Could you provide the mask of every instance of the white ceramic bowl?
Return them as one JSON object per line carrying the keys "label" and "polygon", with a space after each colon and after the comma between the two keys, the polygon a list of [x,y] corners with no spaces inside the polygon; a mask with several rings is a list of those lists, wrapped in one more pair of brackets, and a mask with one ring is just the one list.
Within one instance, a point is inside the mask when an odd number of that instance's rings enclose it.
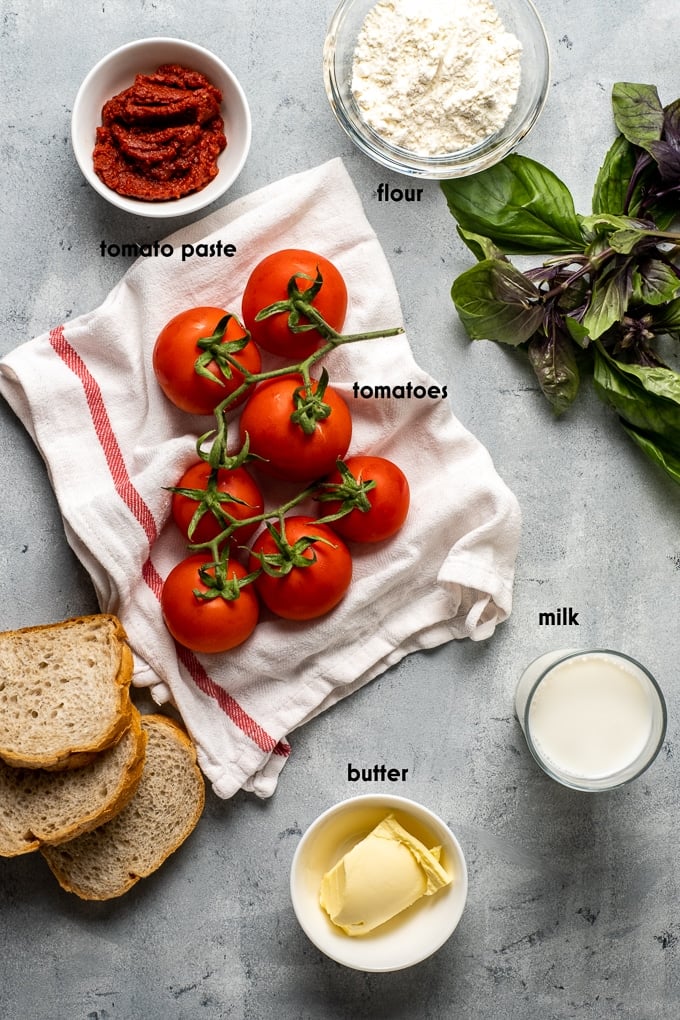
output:
{"label": "white ceramic bowl", "polygon": [[[387,972],[407,968],[429,957],[441,947],[454,931],[461,917],[467,897],[467,869],[462,849],[449,828],[438,816],[420,804],[402,797],[385,795],[366,795],[344,801],[324,812],[305,832],[296,850],[291,867],[290,888],[293,906],[299,922],[309,939],[328,957],[347,967],[367,972]],[[332,923],[319,903],[319,891],[323,875],[391,812],[408,831],[429,846],[442,845],[442,865],[453,875],[453,882],[430,897],[424,897],[390,921],[364,936],[350,937]]]}
{"label": "white ceramic bowl", "polygon": [[330,23],[324,47],[324,81],[329,102],[338,122],[358,148],[377,162],[394,171],[420,178],[447,179],[470,175],[497,163],[515,147],[534,125],[544,105],[550,82],[550,63],[547,39],[541,20],[531,0],[494,0],[494,4],[506,30],[514,34],[522,44],[521,81],[517,101],[505,125],[493,135],[472,147],[441,156],[422,156],[393,145],[375,132],[362,117],[351,90],[352,65],[357,38],[366,15],[378,0],[341,0]]}
{"label": "white ceramic bowl", "polygon": [[[71,127],[72,144],[76,159],[86,179],[97,192],[118,208],[141,216],[157,218],[173,217],[195,212],[207,206],[223,195],[240,173],[248,154],[251,141],[251,118],[246,96],[232,71],[216,56],[202,47],[180,39],[156,37],[134,41],[111,52],[90,71],[78,91],[73,108]],[[137,73],[151,73],[164,63],[176,63],[203,73],[223,94],[222,111],[227,139],[227,146],[217,159],[219,174],[201,190],[178,199],[158,202],[148,202],[120,195],[108,188],[94,172],[92,156],[95,143],[96,128],[101,125],[101,110],[106,101],[132,84]]]}

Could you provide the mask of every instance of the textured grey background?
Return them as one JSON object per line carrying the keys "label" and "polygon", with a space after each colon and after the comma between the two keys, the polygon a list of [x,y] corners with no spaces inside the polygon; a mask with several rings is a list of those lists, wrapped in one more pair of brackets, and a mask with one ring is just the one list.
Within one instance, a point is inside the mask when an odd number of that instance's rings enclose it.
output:
{"label": "textured grey background", "polygon": [[[155,240],[165,228],[117,213],[85,184],[73,160],[68,135],[71,106],[81,79],[102,55],[126,41],[149,35],[178,35],[214,49],[232,66],[248,93],[254,124],[252,154],[229,198],[341,154],[356,184],[395,274],[416,359],[448,388],[455,413],[488,447],[502,476],[517,494],[525,516],[512,617],[488,643],[455,643],[408,659],[297,734],[276,795],[265,804],[243,795],[224,803],[212,796],[193,838],[160,871],[118,902],[90,905],[61,892],[38,856],[0,862],[0,1013],[8,1020],[99,1020],[325,1018],[543,1018],[591,1020],[672,1018],[680,1014],[677,708],[680,695],[677,593],[680,563],[678,491],[635,450],[587,386],[568,416],[555,422],[519,356],[490,344],[469,344],[448,298],[450,283],[469,263],[436,183],[426,184],[421,205],[379,205],[375,193],[379,181],[400,182],[354,150],[332,118],[321,82],[321,48],[334,0],[277,5],[265,0],[138,0],[1,2],[2,351],[99,304],[127,267],[119,260],[99,258],[99,241]],[[347,762],[409,767],[409,782],[397,791],[426,803],[446,819],[465,846],[470,872],[470,899],[457,932],[436,956],[407,972],[370,976],[344,969],[320,956],[298,928],[288,899],[288,869],[301,833],[321,810],[355,792],[345,781]],[[657,674],[669,702],[669,738],[656,765],[636,783],[613,794],[588,797],[564,790],[543,777],[530,759],[511,707],[517,674],[532,656],[576,639],[578,644],[618,647],[641,659]],[[552,43],[553,82],[541,121],[520,150],[550,165],[573,189],[579,210],[587,213],[596,168],[613,135],[609,99],[611,84],[620,79],[657,83],[665,102],[677,97],[678,5],[667,0],[537,0]],[[66,543],[46,472],[20,422],[1,403],[0,628],[8,629],[96,610],[92,588]],[[573,605],[581,623],[577,634],[537,627],[538,611]]]}

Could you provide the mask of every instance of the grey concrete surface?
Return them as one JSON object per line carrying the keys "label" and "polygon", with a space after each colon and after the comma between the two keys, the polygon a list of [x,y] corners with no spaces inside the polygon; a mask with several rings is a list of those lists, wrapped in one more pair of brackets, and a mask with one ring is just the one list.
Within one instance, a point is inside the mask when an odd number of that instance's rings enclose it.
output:
{"label": "grey concrete surface", "polygon": [[[86,185],[72,157],[68,119],[80,80],[102,55],[123,42],[149,35],[178,35],[215,49],[232,66],[249,96],[254,128],[251,156],[228,199],[341,154],[355,182],[395,274],[416,358],[447,386],[456,415],[483,441],[522,505],[524,520],[512,616],[487,643],[453,643],[406,660],[293,736],[293,753],[273,798],[265,803],[242,794],[225,803],[211,795],[194,836],[162,869],[117,902],[87,904],[60,891],[40,858],[30,855],[0,862],[0,1015],[6,1020],[270,1020],[361,1020],[386,1017],[420,1020],[666,1020],[680,1015],[680,949],[677,716],[680,693],[677,597],[680,557],[678,490],[641,457],[586,385],[571,413],[555,421],[519,356],[488,343],[469,344],[448,298],[451,280],[470,263],[436,184],[427,183],[419,206],[380,205],[375,195],[379,181],[400,182],[353,149],[332,118],[321,82],[321,48],[334,0],[280,4],[254,0],[36,1],[2,0],[1,11],[2,330],[0,352],[99,304],[127,266],[99,256],[99,242],[155,239],[165,228],[115,211]],[[352,793],[346,781],[347,762],[409,767],[408,787],[398,790],[440,813],[462,841],[471,874],[468,904],[458,929],[438,954],[409,971],[376,976],[346,970],[321,956],[297,926],[288,896],[288,869],[301,833],[322,809]],[[578,644],[618,647],[646,663],[660,680],[669,704],[669,732],[661,756],[649,772],[622,791],[591,797],[569,792],[542,776],[530,758],[512,709],[512,691],[521,668],[537,653],[564,644],[564,631],[538,626],[538,612],[571,605],[579,612]],[[613,135],[608,94],[615,80],[655,82],[666,102],[677,97],[678,9],[670,0],[537,0],[551,40],[552,86],[541,121],[519,150],[553,167],[573,189],[580,210],[587,213],[596,168]],[[9,629],[96,610],[92,586],[67,545],[45,469],[21,423],[1,404],[2,510],[0,517],[0,629]]]}

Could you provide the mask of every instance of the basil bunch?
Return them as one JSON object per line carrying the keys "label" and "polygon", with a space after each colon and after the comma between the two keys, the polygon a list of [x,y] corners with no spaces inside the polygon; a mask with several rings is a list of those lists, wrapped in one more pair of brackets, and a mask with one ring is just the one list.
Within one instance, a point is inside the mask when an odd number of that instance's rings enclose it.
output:
{"label": "basil bunch", "polygon": [[[457,220],[459,235],[479,261],[454,281],[451,296],[470,339],[489,339],[525,348],[541,389],[557,414],[564,412],[576,398],[583,371],[592,371],[597,394],[616,411],[622,426],[646,454],[680,484],[680,374],[662,362],[654,342],[661,334],[680,341],[680,234],[669,229],[680,212],[680,99],[663,108],[655,86],[618,82],[611,93],[614,117],[619,134],[607,153],[595,181],[591,216],[577,215],[569,189],[551,170],[527,157],[511,154],[499,164],[472,177],[440,182],[451,213]],[[540,266],[522,271],[506,256],[550,256]]]}

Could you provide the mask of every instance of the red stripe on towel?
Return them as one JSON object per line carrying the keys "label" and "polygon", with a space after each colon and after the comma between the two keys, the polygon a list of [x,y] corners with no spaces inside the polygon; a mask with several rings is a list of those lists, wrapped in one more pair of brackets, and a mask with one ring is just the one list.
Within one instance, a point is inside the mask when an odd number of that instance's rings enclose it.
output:
{"label": "red stripe on towel", "polygon": [[[157,537],[157,528],[151,511],[131,481],[98,384],[82,359],[65,337],[62,325],[50,331],[49,340],[56,353],[79,380],[83,388],[95,431],[106,460],[116,491],[144,530],[150,548]],[[290,746],[282,742],[276,742],[226,691],[213,681],[193,654],[185,649],[179,648],[180,658],[201,691],[214,699],[222,710],[261,750],[287,756],[290,752]],[[142,568],[142,577],[155,596],[160,600],[163,581],[149,557]]]}
{"label": "red stripe on towel", "polygon": [[151,512],[131,482],[122,454],[105,407],[101,391],[96,381],[79,355],[65,338],[62,326],[50,331],[50,344],[68,367],[79,379],[83,387],[96,434],[98,438],[117,492],[126,504],[142,527],[150,545],[157,539],[157,528]]}
{"label": "red stripe on towel", "polygon": [[279,754],[287,755],[290,751],[289,745],[278,743],[257,724],[225,690],[213,681],[205,671],[201,664],[191,651],[181,646],[177,646],[179,657],[200,689],[206,694],[214,698],[223,710],[262,750]]}

